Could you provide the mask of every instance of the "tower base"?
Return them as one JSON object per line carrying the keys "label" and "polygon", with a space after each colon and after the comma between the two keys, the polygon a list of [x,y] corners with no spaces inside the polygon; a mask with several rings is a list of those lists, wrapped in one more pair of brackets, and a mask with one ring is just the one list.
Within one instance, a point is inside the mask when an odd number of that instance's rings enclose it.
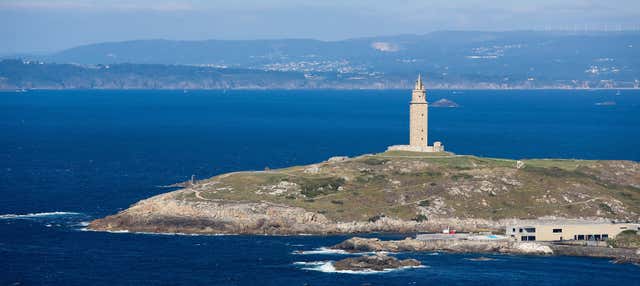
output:
{"label": "tower base", "polygon": [[389,146],[386,151],[400,151],[421,152],[429,153],[440,152],[444,152],[445,150],[444,146],[441,142],[437,141],[435,141],[433,146],[426,146],[404,145],[397,145]]}

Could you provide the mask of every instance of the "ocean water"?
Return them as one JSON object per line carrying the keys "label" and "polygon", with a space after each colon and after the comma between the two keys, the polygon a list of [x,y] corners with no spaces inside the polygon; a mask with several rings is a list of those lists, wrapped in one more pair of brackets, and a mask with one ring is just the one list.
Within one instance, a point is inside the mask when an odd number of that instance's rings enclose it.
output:
{"label": "ocean water", "polygon": [[[407,143],[409,91],[146,91],[31,91],[24,93],[0,92],[0,285],[129,285],[133,284],[182,285],[378,285],[484,284],[539,285],[615,284],[638,285],[640,268],[634,265],[614,265],[606,259],[493,255],[493,261],[474,261],[466,259],[480,255],[432,253],[401,253],[396,256],[420,259],[426,267],[378,273],[357,274],[334,272],[328,262],[346,256],[321,250],[350,236],[200,236],[109,233],[82,231],[87,221],[119,211],[141,199],[171,190],[160,186],[186,180],[194,173],[199,179],[235,170],[256,170],[317,162],[332,156],[380,152],[390,145]],[[550,90],[528,91],[458,91],[437,90],[429,92],[430,102],[445,97],[460,104],[460,108],[430,108],[430,141],[439,140],[454,153],[509,158],[564,158],[640,160],[640,91],[572,91]],[[385,239],[405,237],[385,233]],[[611,100],[616,105],[596,105]]]}

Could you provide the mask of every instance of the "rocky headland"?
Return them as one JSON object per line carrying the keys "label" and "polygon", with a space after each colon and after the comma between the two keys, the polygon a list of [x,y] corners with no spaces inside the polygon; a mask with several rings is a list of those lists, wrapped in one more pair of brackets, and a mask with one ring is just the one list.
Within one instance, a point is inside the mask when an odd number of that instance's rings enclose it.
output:
{"label": "rocky headland", "polygon": [[312,234],[437,231],[449,226],[460,231],[503,231],[506,224],[518,219],[553,218],[584,218],[596,220],[638,221],[640,212],[640,164],[629,161],[548,160],[513,160],[454,155],[449,153],[416,153],[394,151],[352,158],[336,157],[320,163],[274,170],[230,173],[191,183],[186,183],[182,189],[145,199],[116,214],[90,222],[89,230],[171,233],[222,234]]}

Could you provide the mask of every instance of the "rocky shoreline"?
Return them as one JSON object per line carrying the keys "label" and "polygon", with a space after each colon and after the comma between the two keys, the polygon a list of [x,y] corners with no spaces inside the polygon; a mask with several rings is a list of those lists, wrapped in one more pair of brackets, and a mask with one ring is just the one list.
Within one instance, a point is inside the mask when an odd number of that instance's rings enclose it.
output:
{"label": "rocky shoreline", "polygon": [[611,258],[613,263],[640,263],[640,249],[609,248],[607,247],[593,247],[574,245],[560,245],[551,243],[539,242],[519,242],[511,239],[491,241],[493,240],[456,240],[452,239],[432,240],[420,240],[411,238],[407,238],[403,240],[381,240],[377,238],[367,238],[353,237],[329,248],[341,250],[352,253],[371,252],[424,252],[439,251],[455,253],[493,253],[527,255],[548,255],[571,256],[593,257],[600,258]]}
{"label": "rocky shoreline", "polygon": [[538,243],[526,242],[518,242],[511,240],[481,241],[475,240],[419,240],[411,238],[407,238],[403,240],[390,240],[386,241],[375,238],[367,238],[353,237],[338,244],[330,247],[333,249],[338,249],[350,252],[414,252],[441,251],[459,253],[497,253],[520,254],[533,254],[546,255],[553,254],[553,250],[547,245]]}
{"label": "rocky shoreline", "polygon": [[166,233],[221,234],[293,235],[300,234],[347,234],[380,232],[395,233],[431,232],[439,231],[448,225],[454,225],[461,231],[493,230],[498,231],[503,229],[505,225],[514,220],[502,220],[496,221],[481,219],[435,218],[431,220],[421,222],[384,217],[380,218],[375,221],[333,222],[324,215],[307,211],[303,209],[266,202],[257,203],[225,201],[212,201],[193,203],[184,203],[161,194],[146,200],[141,201],[128,209],[114,215],[92,221],[87,228],[92,230],[103,231],[120,231]]}

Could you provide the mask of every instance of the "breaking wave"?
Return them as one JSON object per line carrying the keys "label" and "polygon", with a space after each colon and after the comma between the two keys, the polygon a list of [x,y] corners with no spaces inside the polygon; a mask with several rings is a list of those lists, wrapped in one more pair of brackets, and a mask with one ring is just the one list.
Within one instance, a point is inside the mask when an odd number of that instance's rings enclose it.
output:
{"label": "breaking wave", "polygon": [[0,219],[29,219],[47,217],[73,216],[83,215],[82,213],[72,212],[61,212],[58,211],[54,212],[43,212],[39,213],[17,214],[6,214],[0,215]]}
{"label": "breaking wave", "polygon": [[211,233],[213,234],[199,233],[176,233],[154,232],[131,231],[127,230],[94,230],[87,227],[79,228],[80,231],[93,232],[102,232],[116,234],[122,234],[145,235],[169,236],[237,236],[237,234],[219,234]]}
{"label": "breaking wave", "polygon": [[331,273],[356,274],[376,274],[387,273],[395,271],[400,271],[408,269],[417,268],[425,268],[428,267],[423,265],[419,266],[411,266],[403,267],[395,269],[387,269],[379,271],[377,270],[370,270],[370,269],[358,271],[350,270],[336,270],[333,265],[333,261],[313,261],[311,262],[294,262],[293,265],[304,266],[300,268],[304,270],[320,271],[318,272]]}
{"label": "breaking wave", "polygon": [[333,255],[338,254],[344,255],[349,254],[354,254],[343,250],[337,249],[333,249],[324,247],[320,247],[312,250],[300,251],[294,251],[293,254],[304,255],[310,255],[325,254],[329,254]]}

